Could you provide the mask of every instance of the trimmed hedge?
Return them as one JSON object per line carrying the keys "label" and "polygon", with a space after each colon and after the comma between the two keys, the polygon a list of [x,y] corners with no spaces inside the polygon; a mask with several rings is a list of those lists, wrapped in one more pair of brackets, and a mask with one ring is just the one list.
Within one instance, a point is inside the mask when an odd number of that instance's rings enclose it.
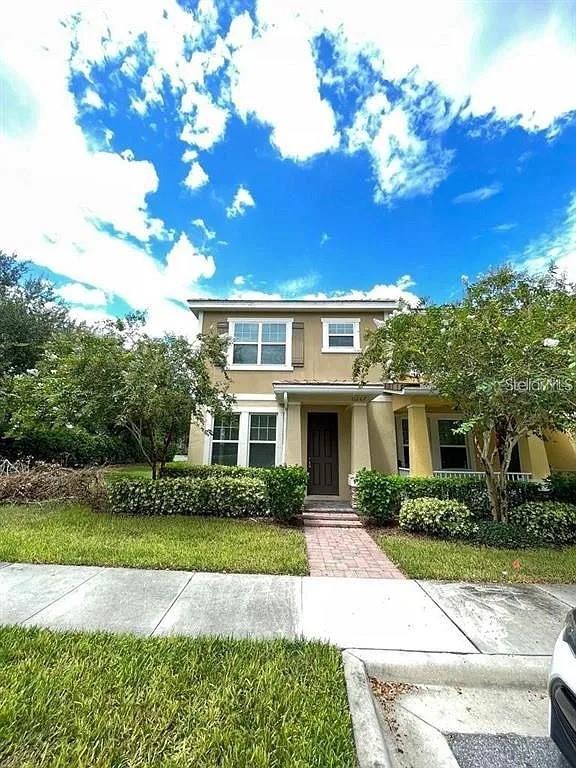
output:
{"label": "trimmed hedge", "polygon": [[251,517],[267,515],[269,506],[266,485],[261,479],[249,477],[240,478],[184,478],[158,480],[131,478],[119,479],[111,484],[109,490],[110,511],[117,514],[150,515],[207,515],[223,517]]}
{"label": "trimmed hedge", "polygon": [[523,526],[515,523],[506,523],[496,522],[492,520],[481,520],[476,523],[474,530],[469,538],[470,542],[475,544],[502,549],[520,549],[538,546],[541,542]]}
{"label": "trimmed hedge", "polygon": [[526,503],[510,510],[509,515],[509,522],[523,528],[536,542],[547,545],[563,545],[573,543],[576,539],[576,505],[559,502],[544,501]]}
{"label": "trimmed hedge", "polygon": [[[472,478],[418,477],[395,475],[387,475],[371,470],[362,470],[356,474],[356,485],[355,502],[359,512],[377,523],[385,523],[397,518],[401,505],[405,500],[425,497],[457,501],[465,504],[476,519],[490,518],[490,507],[487,489],[484,480]],[[542,491],[538,483],[510,482],[508,486],[508,494],[511,507],[528,501],[539,500],[542,496]]]}
{"label": "trimmed hedge", "polygon": [[549,490],[549,495],[551,500],[573,504],[576,504],[576,472],[572,473],[556,473],[551,475],[547,481],[547,487]]}
{"label": "trimmed hedge", "polygon": [[403,502],[399,514],[399,525],[401,529],[412,532],[422,533],[433,536],[439,536],[443,538],[467,538],[475,531],[475,525],[471,511],[462,503],[457,501],[423,497],[415,499],[409,499]]}
{"label": "trimmed hedge", "polygon": [[257,478],[264,482],[266,486],[270,513],[275,519],[289,519],[301,511],[307,490],[308,476],[306,470],[299,466],[283,466],[266,468],[244,467],[220,465],[192,465],[184,463],[172,463],[164,468],[162,478],[180,478],[184,477],[200,479],[215,478],[219,479],[230,478]]}

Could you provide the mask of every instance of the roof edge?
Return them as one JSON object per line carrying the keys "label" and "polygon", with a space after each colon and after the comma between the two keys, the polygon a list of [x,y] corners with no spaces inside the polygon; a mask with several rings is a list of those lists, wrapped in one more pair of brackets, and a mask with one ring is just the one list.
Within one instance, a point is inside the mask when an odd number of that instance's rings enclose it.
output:
{"label": "roof edge", "polygon": [[287,309],[298,310],[302,312],[311,312],[324,309],[361,310],[394,310],[400,305],[394,300],[376,300],[372,299],[356,300],[339,299],[313,300],[284,299],[276,300],[260,299],[256,300],[242,299],[188,299],[187,304],[193,313],[210,310],[249,310],[253,309],[270,310],[283,310]]}

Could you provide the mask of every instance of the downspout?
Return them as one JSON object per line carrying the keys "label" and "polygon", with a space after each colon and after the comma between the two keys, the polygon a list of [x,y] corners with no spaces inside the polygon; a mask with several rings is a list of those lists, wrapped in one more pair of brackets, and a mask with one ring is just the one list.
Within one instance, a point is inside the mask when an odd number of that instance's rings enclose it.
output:
{"label": "downspout", "polygon": [[287,429],[287,417],[288,397],[288,393],[284,390],[283,397],[283,406],[284,410],[283,427],[283,434],[282,457],[282,464],[286,464],[286,451]]}

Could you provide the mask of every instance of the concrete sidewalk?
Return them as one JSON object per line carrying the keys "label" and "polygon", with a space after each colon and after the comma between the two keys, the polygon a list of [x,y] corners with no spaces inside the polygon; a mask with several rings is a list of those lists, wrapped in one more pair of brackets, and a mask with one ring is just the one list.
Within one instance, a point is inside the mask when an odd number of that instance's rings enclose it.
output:
{"label": "concrete sidewalk", "polygon": [[182,634],[191,635],[215,634],[262,638],[283,637],[327,640],[342,648],[399,650],[431,652],[542,655],[550,654],[568,608],[576,605],[576,585],[509,586],[439,583],[384,579],[302,577],[200,573],[79,566],[0,564],[0,624],[17,624],[62,629],[103,630],[150,635]]}

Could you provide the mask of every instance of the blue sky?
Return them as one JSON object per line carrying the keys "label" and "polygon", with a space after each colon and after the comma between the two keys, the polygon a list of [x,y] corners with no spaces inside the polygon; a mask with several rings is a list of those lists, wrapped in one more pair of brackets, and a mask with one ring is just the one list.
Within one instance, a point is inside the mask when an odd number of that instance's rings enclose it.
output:
{"label": "blue sky", "polygon": [[25,0],[0,9],[0,173],[0,247],[17,253],[55,281],[79,318],[94,321],[135,308],[148,311],[150,332],[195,332],[194,322],[183,302],[188,297],[345,296],[448,300],[459,294],[462,274],[472,276],[508,260],[535,270],[553,260],[576,281],[576,0],[466,2],[451,0],[377,3],[372,0],[260,0],[256,2],[57,0],[40,5]]}

